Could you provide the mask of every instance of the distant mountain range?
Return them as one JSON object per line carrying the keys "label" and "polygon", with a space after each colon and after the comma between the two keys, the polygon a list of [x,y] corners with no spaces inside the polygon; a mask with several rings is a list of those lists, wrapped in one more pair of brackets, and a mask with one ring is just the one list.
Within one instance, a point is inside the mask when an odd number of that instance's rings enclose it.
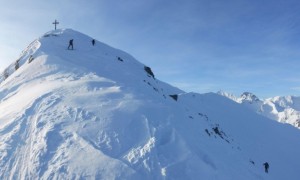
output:
{"label": "distant mountain range", "polygon": [[254,111],[259,114],[282,123],[287,123],[292,125],[298,128],[300,128],[300,97],[294,96],[278,96],[271,98],[266,99],[264,100],[260,99],[255,95],[254,94],[249,92],[245,92],[239,97],[237,97],[232,94],[225,92],[220,91],[217,93],[228,98],[236,102],[241,104],[246,107]]}

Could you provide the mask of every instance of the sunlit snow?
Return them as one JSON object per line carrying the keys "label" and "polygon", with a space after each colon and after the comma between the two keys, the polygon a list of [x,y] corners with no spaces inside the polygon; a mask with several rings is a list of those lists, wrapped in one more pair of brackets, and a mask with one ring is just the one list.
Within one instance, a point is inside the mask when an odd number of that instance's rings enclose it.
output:
{"label": "sunlit snow", "polygon": [[[257,114],[235,102],[217,94],[211,93],[206,94],[186,93],[153,77],[145,70],[145,66],[130,55],[120,50],[115,49],[98,41],[92,46],[92,38],[70,29],[63,29],[49,32],[34,41],[20,56],[18,69],[14,61],[5,71],[6,75],[1,77],[0,96],[0,179],[163,179],[248,180],[280,180],[284,179],[295,180],[300,179],[299,169],[300,161],[297,157],[300,150],[300,131],[296,128],[273,121]],[[74,50],[67,50],[69,39],[74,39]],[[264,172],[263,162],[270,162],[269,174]]]}

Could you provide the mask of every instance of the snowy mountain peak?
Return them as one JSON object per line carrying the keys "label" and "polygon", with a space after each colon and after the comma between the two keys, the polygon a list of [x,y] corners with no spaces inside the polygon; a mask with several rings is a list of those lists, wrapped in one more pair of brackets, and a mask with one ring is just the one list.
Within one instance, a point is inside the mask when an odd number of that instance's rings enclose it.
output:
{"label": "snowy mountain peak", "polygon": [[236,102],[241,103],[246,103],[244,102],[251,103],[260,101],[258,97],[252,93],[250,92],[246,92],[242,93],[240,97],[236,97],[236,96],[230,93],[222,91],[219,91],[216,93],[222,96],[226,97]]}
{"label": "snowy mountain peak", "polygon": [[244,94],[243,92],[239,99],[240,102],[244,102],[246,101],[250,103],[259,101],[259,98],[255,95],[252,93],[248,92],[244,92]]}
{"label": "snowy mountain peak", "polygon": [[[117,82],[124,82],[132,84],[143,82],[147,84],[158,91],[162,89],[165,84],[155,79],[154,74],[150,67],[144,65],[127,53],[109,46],[101,42],[96,40],[94,46],[92,43],[93,38],[71,29],[58,29],[46,33],[39,38],[35,40],[21,53],[20,57],[7,68],[4,71],[0,77],[0,83],[7,79],[19,69],[29,68],[33,66],[32,64],[39,63],[42,69],[46,66],[50,66],[58,70],[59,69],[75,71],[83,73],[94,73]],[[181,93],[182,91],[176,88],[172,88],[171,94]],[[72,38],[74,50],[68,50],[69,42]],[[159,82],[162,87],[161,88],[157,87]]]}
{"label": "snowy mountain peak", "polygon": [[222,96],[226,97],[232,100],[237,102],[238,100],[238,98],[234,95],[230,93],[220,90],[221,91],[219,91],[216,93]]}
{"label": "snowy mountain peak", "polygon": [[292,96],[277,96],[273,98],[269,98],[267,99],[266,100],[277,104],[284,108],[288,108],[291,107],[299,111],[300,111],[300,97]]}
{"label": "snowy mountain peak", "polygon": [[[205,94],[187,93],[157,79],[151,69],[138,61],[128,54],[97,41],[93,47],[91,37],[70,29],[64,29],[49,32],[32,42],[22,53],[19,59],[9,66],[1,78],[0,95],[0,179],[146,179],[217,179],[241,179],[245,180],[262,179],[299,179],[299,171],[300,161],[294,157],[300,150],[300,131],[265,118],[222,96],[212,93]],[[265,173],[262,164],[267,161],[270,165],[269,175]],[[69,39],[73,39],[74,50],[68,50]]]}

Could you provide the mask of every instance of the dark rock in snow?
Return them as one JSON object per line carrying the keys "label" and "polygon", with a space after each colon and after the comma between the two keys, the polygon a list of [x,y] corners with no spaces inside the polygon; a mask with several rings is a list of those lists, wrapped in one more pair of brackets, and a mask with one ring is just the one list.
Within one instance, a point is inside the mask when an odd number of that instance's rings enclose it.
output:
{"label": "dark rock in snow", "polygon": [[168,95],[176,101],[178,100],[178,95],[176,94],[172,95]]}
{"label": "dark rock in snow", "polygon": [[154,74],[151,69],[150,67],[146,66],[144,66],[144,70],[146,71],[148,75],[154,78],[155,78]]}

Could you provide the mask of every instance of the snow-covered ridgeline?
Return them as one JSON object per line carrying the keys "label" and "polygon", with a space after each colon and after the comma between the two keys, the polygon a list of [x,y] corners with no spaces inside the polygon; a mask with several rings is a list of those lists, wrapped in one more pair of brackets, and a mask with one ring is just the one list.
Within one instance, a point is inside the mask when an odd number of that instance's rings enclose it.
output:
{"label": "snow-covered ridgeline", "polygon": [[[128,54],[97,41],[94,47],[91,43],[92,38],[70,29],[64,29],[47,33],[37,40],[37,44],[25,51],[34,58],[30,63],[24,56],[22,65],[0,84],[0,179],[208,179],[252,179],[299,179],[298,169],[300,161],[295,158],[300,149],[300,132],[294,128],[269,120],[226,98],[213,93],[204,94],[186,93],[153,77],[151,71]],[[69,39],[74,39],[74,51],[66,50]],[[270,164],[270,173],[266,174],[262,165],[267,160]]]}

